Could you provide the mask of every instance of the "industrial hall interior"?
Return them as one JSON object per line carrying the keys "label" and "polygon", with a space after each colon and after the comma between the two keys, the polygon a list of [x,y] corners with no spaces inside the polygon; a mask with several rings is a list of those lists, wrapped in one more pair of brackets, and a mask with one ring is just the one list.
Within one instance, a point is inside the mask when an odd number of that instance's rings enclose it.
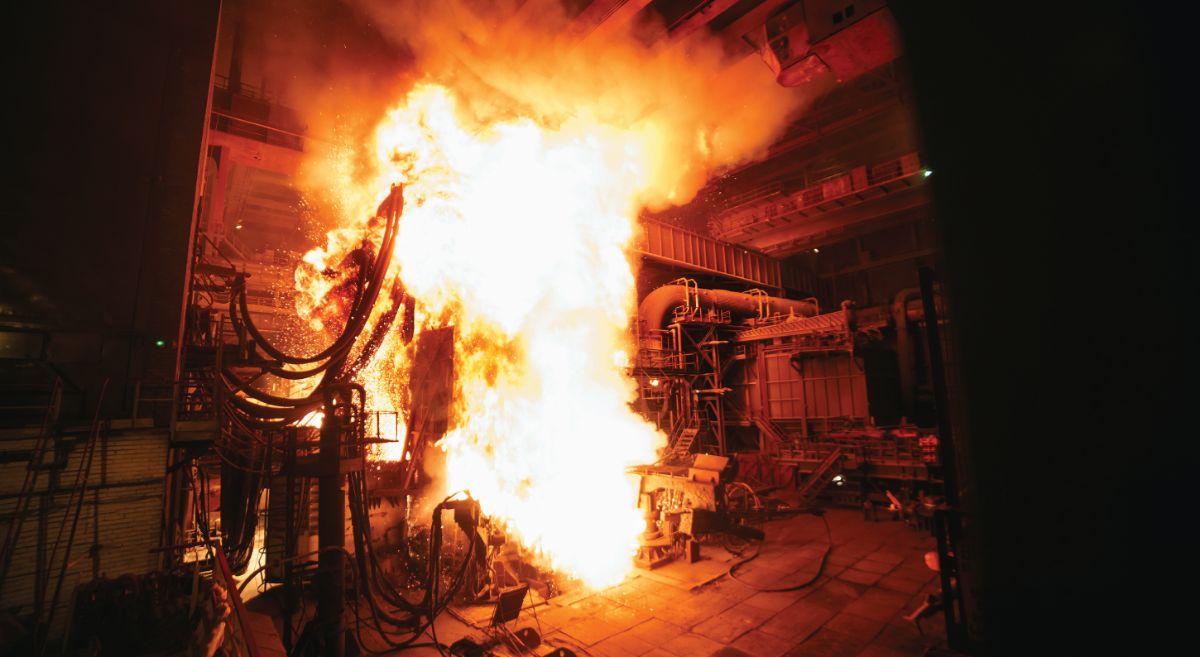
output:
{"label": "industrial hall interior", "polygon": [[1179,135],[1189,104],[1167,97],[1184,79],[1182,22],[1135,2],[1057,6],[868,0],[135,0],[122,3],[32,3],[13,14],[3,48],[8,85],[0,241],[0,657],[364,657],[981,657],[1048,654],[1160,654],[1187,621],[1187,536],[1186,450],[1190,385],[1173,380],[1191,370],[1180,320],[1192,292],[1172,290],[1189,276]]}

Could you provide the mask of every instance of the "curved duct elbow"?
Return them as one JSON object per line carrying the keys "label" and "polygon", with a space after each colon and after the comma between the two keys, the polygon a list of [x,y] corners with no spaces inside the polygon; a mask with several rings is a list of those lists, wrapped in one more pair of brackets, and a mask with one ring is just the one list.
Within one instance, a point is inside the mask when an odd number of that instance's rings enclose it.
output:
{"label": "curved duct elbow", "polygon": [[794,300],[760,294],[737,292],[725,290],[690,288],[684,285],[670,284],[658,288],[649,293],[639,305],[639,318],[645,322],[645,328],[650,330],[663,328],[669,313],[678,307],[689,305],[688,293],[694,293],[702,308],[712,308],[729,311],[733,314],[745,317],[759,317],[762,309],[768,314],[788,314],[807,317],[817,314],[818,308],[814,300]]}
{"label": "curved duct elbow", "polygon": [[[893,320],[899,329],[906,319],[911,322],[924,321],[925,313],[920,290],[916,288],[906,288],[897,294],[892,304],[892,314]],[[934,298],[935,308],[940,316],[944,314],[941,295],[935,294]]]}
{"label": "curved duct elbow", "polygon": [[923,313],[921,309],[920,288],[906,288],[899,291],[895,296],[891,305],[891,312],[893,321],[899,330],[906,320],[918,320],[923,318]]}

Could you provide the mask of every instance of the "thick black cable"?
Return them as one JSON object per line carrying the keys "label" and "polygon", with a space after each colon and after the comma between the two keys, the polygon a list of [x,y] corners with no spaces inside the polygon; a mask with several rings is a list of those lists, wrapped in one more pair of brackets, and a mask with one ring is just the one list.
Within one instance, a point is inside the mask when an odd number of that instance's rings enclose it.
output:
{"label": "thick black cable", "polygon": [[[402,210],[402,195],[399,188],[395,188],[388,200],[387,221],[381,243],[374,260],[374,272],[363,282],[346,326],[339,338],[323,350],[311,356],[291,356],[274,346],[256,327],[250,317],[244,276],[239,275],[234,284],[243,326],[255,340],[255,348],[260,349],[270,356],[282,362],[292,364],[305,364],[324,360],[341,351],[349,348],[368,319],[391,259],[400,214]],[[398,201],[401,207],[396,207]]]}
{"label": "thick black cable", "polygon": [[[385,599],[389,602],[399,607],[415,611],[414,607],[406,600],[383,571],[370,540],[366,540],[366,557],[371,567],[372,580],[376,585]],[[366,503],[367,491],[365,481],[365,462],[357,480],[360,490],[360,514],[365,518],[369,517]],[[365,522],[367,526],[369,532],[369,522]]]}
{"label": "thick black cable", "polygon": [[357,473],[350,473],[350,503],[353,539],[355,543],[355,563],[362,586],[362,592],[366,597],[376,619],[381,619],[396,627],[410,630],[419,624],[419,618],[411,615],[419,613],[418,609],[404,600],[395,605],[410,612],[410,616],[406,618],[393,616],[379,607],[374,596],[375,591],[367,568],[365,544],[370,542],[368,518],[362,514],[364,509],[357,484],[353,479]]}
{"label": "thick black cable", "polygon": [[[426,609],[430,624],[439,612],[436,602],[436,591],[430,599],[430,587],[426,587],[426,595],[421,605],[414,606],[392,589],[396,599],[389,601],[399,607],[412,610],[414,616],[407,618],[397,618],[380,608],[375,599],[376,589],[382,594],[383,590],[376,578],[382,575],[373,554],[370,535],[369,512],[366,501],[365,469],[348,475],[350,491],[349,506],[351,510],[352,530],[356,549],[355,558],[357,590],[367,599],[374,625],[382,640],[394,649],[412,646],[423,630],[419,621],[421,608]],[[384,630],[382,626],[383,622],[398,628],[403,632],[411,633],[407,640],[398,642],[392,640],[389,635],[395,633]],[[435,509],[433,522],[440,528],[439,518],[441,510],[451,496]],[[430,544],[441,552],[440,532]],[[357,624],[360,614],[356,597],[354,602]],[[371,571],[367,570],[367,559],[372,559],[374,567]],[[431,572],[436,572],[437,564],[431,560]],[[461,588],[461,573],[460,580],[452,589]],[[431,579],[435,584],[438,579]]]}
{"label": "thick black cable", "polygon": [[[227,389],[232,393],[243,393],[250,398],[267,405],[260,408],[281,407],[287,408],[303,405],[310,405],[314,402],[321,403],[322,399],[320,389],[330,380],[330,370],[326,370],[322,379],[310,394],[300,398],[283,397],[264,392],[253,387],[251,383],[242,379],[227,366],[220,373]],[[339,368],[342,361],[331,362],[331,371]]]}
{"label": "thick black cable", "polygon": [[[440,514],[446,502],[452,499],[453,495],[448,497],[435,509],[433,523],[433,536],[430,547],[431,555],[437,555],[430,563],[430,577],[423,603],[429,620],[416,628],[408,631],[409,638],[403,641],[393,641],[389,636],[400,633],[384,630],[376,618],[371,618],[380,637],[390,647],[377,651],[367,646],[361,635],[362,614],[356,597],[351,603],[355,610],[355,633],[360,647],[366,652],[377,655],[392,654],[408,649],[422,647],[434,647],[445,655],[443,648],[449,648],[436,640],[435,619],[451,602],[465,580],[465,572],[472,562],[476,543],[472,535],[466,557],[443,598],[438,592],[440,588],[440,554],[442,546],[440,526]],[[306,635],[302,632],[292,654],[297,654],[311,639],[311,635]],[[352,570],[357,591],[368,591],[367,584],[358,580],[359,572]],[[430,643],[418,643],[418,639],[428,631],[435,640]],[[325,548],[346,552],[345,548]],[[471,531],[479,530],[476,524]]]}
{"label": "thick black cable", "polygon": [[[426,622],[415,630],[408,640],[401,642],[393,642],[376,622],[376,630],[380,632],[380,637],[393,647],[381,653],[386,654],[417,647],[416,640],[427,631],[431,633],[432,644],[441,654],[445,654],[442,648],[446,647],[437,640],[434,622],[450,603],[465,580],[465,573],[471,562],[476,544],[473,535],[469,543],[467,555],[441,603],[438,603],[440,583],[440,554],[442,546],[442,537],[440,515],[445,506],[457,493],[446,498],[435,508],[431,526],[430,559],[426,591],[420,606],[425,607],[427,618]],[[472,531],[477,531],[477,525],[472,527]],[[359,585],[358,590],[368,590]],[[364,647],[360,638],[360,647]]]}
{"label": "thick black cable", "polygon": [[826,563],[834,545],[831,529],[824,512],[819,514],[823,521],[827,532],[828,543],[820,559],[816,572],[810,579],[795,585],[765,588],[758,586],[738,577],[736,573],[738,569],[760,556],[762,549],[762,542],[759,543],[758,548],[753,555],[732,565],[727,572],[730,578],[761,592],[785,592],[798,590],[812,585],[822,576]]}
{"label": "thick black cable", "polygon": [[[250,419],[238,414],[234,408],[226,407],[226,412],[224,417],[230,424],[229,430],[225,431],[223,435],[228,435],[230,440],[240,440],[230,446],[251,448],[258,447],[270,447],[273,453],[277,453],[281,455],[285,453],[285,446],[280,443],[273,443],[265,440],[259,435],[259,431],[272,431],[282,428],[278,423],[266,423],[267,427],[259,426]],[[241,430],[235,432],[235,428]]]}
{"label": "thick black cable", "polygon": [[306,415],[309,410],[323,403],[321,399],[312,395],[292,400],[292,404],[285,406],[266,405],[265,403],[258,403],[232,394],[225,397],[224,401],[244,412],[259,419],[280,418],[294,418],[298,419]]}
{"label": "thick black cable", "polygon": [[391,294],[392,305],[377,321],[370,335],[363,348],[353,362],[342,371],[339,378],[352,379],[365,367],[369,364],[385,339],[394,323],[399,310],[402,306],[405,295],[403,286],[398,278],[394,283]]}
{"label": "thick black cable", "polygon": [[306,370],[290,370],[283,367],[274,366],[269,364],[260,364],[261,370],[260,375],[267,374],[283,379],[297,381],[308,379],[321,373],[327,371],[329,362],[328,360]]}
{"label": "thick black cable", "polygon": [[256,327],[249,312],[245,276],[238,275],[230,299],[230,312],[242,352],[247,348],[246,332],[255,339],[250,348],[259,349],[285,363],[296,364],[326,359],[324,363],[305,370],[292,370],[268,364],[260,364],[260,371],[291,380],[300,380],[322,373],[322,378],[312,394],[298,399],[271,395],[258,389],[228,368],[219,373],[220,382],[231,392],[222,399],[228,416],[236,429],[231,435],[240,434],[254,439],[254,431],[275,431],[294,424],[319,406],[322,401],[317,394],[331,382],[345,380],[360,371],[374,355],[394,320],[403,296],[398,278],[392,285],[393,307],[381,317],[358,356],[350,367],[346,367],[346,360],[371,314],[389,268],[403,203],[401,188],[395,187],[379,213],[387,217],[380,246],[371,262],[360,267],[353,305],[347,323],[338,339],[320,353],[310,357],[291,357],[274,347]]}
{"label": "thick black cable", "polygon": [[[351,483],[352,521],[355,511],[362,520],[356,522],[356,537],[362,544],[358,563],[364,575],[374,586],[387,602],[415,614],[419,610],[401,595],[382,571],[369,536],[369,512],[366,502],[365,478],[362,473],[353,473]],[[370,564],[370,571],[366,568]],[[365,527],[360,531],[359,527]]]}

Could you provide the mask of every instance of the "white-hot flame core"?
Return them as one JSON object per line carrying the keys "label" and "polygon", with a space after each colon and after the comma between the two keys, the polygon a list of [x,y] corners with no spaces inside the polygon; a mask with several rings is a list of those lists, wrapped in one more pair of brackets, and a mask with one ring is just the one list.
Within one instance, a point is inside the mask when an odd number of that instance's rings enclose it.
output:
{"label": "white-hot flame core", "polygon": [[[491,516],[506,520],[510,534],[543,553],[548,563],[600,587],[628,572],[642,518],[636,510],[636,483],[623,473],[627,465],[651,461],[664,437],[628,409],[634,386],[622,374],[633,352],[627,332],[635,294],[629,249],[641,208],[659,210],[690,201],[712,172],[762,156],[774,138],[782,134],[808,96],[780,86],[756,57],[727,58],[724,44],[701,33],[646,45],[634,23],[589,31],[556,0],[486,3],[465,0],[351,1],[381,34],[413,56],[414,70],[453,89],[425,83],[414,88],[377,128],[374,141],[365,138],[358,120],[379,115],[380,91],[390,100],[389,75],[353,62],[356,73],[314,92],[313,132],[335,136],[328,149],[312,144],[302,174],[310,196],[342,221],[297,272],[298,310],[314,329],[332,333],[340,326],[340,306],[325,299],[340,280],[328,278],[356,242],[371,235],[365,224],[392,183],[404,183],[406,205],[396,245],[394,269],[417,300],[416,327],[455,326],[456,392],[449,434],[445,438],[448,489],[470,488]],[[363,378],[373,407],[405,409],[413,346],[386,343]],[[394,460],[409,453],[397,442],[376,456]]]}
{"label": "white-hot flame core", "polygon": [[469,489],[489,516],[503,521],[512,535],[544,556],[550,565],[597,587],[617,582],[629,571],[644,521],[637,507],[638,480],[625,472],[628,466],[652,461],[664,437],[629,408],[636,389],[619,365],[629,348],[629,318],[636,296],[629,247],[635,233],[639,194],[645,190],[649,149],[644,134],[575,119],[549,129],[526,118],[471,128],[460,122],[451,93],[440,86],[420,85],[378,130],[379,154],[386,182],[405,183],[405,207],[395,250],[401,278],[428,318],[456,326],[456,407],[450,430],[440,444],[447,454],[447,490]]}

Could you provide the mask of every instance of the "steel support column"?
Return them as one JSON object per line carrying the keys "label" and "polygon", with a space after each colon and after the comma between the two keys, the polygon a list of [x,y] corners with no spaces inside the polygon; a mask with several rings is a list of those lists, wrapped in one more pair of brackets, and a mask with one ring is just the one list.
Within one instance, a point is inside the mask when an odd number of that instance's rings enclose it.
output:
{"label": "steel support column", "polygon": [[964,603],[958,565],[962,530],[957,469],[958,463],[946,375],[946,368],[934,287],[935,275],[932,269],[922,267],[919,271],[920,287],[925,317],[928,356],[935,395],[938,425],[939,448],[946,504],[935,513],[935,521],[941,577],[943,608],[949,647],[953,650],[962,651],[966,649],[967,636]]}
{"label": "steel support column", "polygon": [[[318,481],[318,536],[320,550],[318,564],[319,581],[317,605],[317,619],[321,632],[323,657],[344,657],[345,651],[344,587],[345,567],[344,553],[345,537],[345,493],[340,465],[342,422],[335,393],[326,392],[325,413],[319,440],[319,461],[321,472]],[[347,409],[350,400],[343,400]]]}

